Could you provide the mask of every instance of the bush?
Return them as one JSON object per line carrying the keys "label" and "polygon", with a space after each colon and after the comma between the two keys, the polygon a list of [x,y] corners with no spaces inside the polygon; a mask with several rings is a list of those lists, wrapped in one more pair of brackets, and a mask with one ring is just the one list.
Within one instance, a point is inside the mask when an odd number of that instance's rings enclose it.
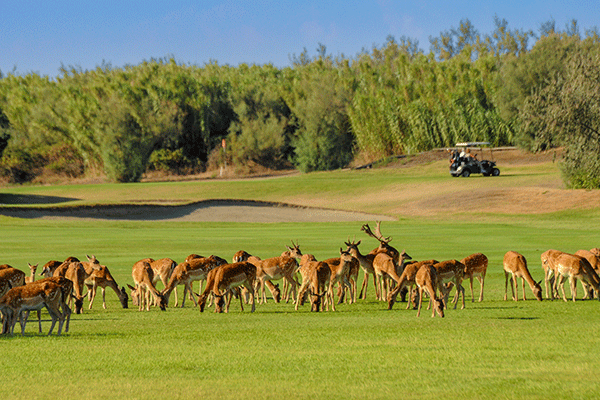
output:
{"label": "bush", "polygon": [[40,158],[38,156],[34,156],[25,149],[17,148],[10,148],[5,151],[1,160],[0,161],[0,169],[2,176],[7,177],[10,183],[23,183],[31,181],[36,175],[37,165],[36,158]]}
{"label": "bush", "polygon": [[184,150],[181,148],[174,150],[162,148],[154,151],[150,156],[148,169],[181,175],[191,172],[195,167],[195,163],[184,155]]}
{"label": "bush", "polygon": [[45,169],[57,175],[63,175],[67,177],[74,178],[82,176],[85,171],[85,166],[83,157],[81,155],[71,144],[58,144],[50,147],[43,152],[43,156],[45,165]]}

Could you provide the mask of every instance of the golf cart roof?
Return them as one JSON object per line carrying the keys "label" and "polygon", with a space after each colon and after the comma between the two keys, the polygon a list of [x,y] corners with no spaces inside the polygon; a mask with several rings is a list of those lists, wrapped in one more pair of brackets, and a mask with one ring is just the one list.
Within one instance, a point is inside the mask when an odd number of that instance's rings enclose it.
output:
{"label": "golf cart roof", "polygon": [[490,145],[490,142],[462,142],[460,143],[456,143],[455,147],[473,147],[477,146]]}

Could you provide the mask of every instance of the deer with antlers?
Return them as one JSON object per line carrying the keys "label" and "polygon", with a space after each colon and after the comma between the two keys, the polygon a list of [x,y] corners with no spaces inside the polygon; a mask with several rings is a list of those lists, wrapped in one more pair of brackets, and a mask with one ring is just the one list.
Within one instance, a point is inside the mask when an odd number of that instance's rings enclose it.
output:
{"label": "deer with antlers", "polygon": [[[401,266],[400,259],[400,252],[395,248],[389,244],[392,240],[392,236],[385,237],[381,232],[381,221],[376,221],[376,228],[374,234],[368,224],[363,225],[360,229],[369,236],[379,241],[379,246],[368,253],[374,257],[381,253],[386,254],[391,257],[397,268]],[[377,292],[377,286],[381,287],[384,286],[384,282],[380,280],[377,284],[377,273],[374,271],[373,275],[374,283]],[[361,290],[361,295],[363,287],[365,290],[365,299],[366,297],[366,288],[368,285],[368,275],[366,270],[365,273],[365,278]],[[377,298],[381,300],[385,300],[385,297],[382,293],[381,289],[379,289]],[[402,294],[402,299],[404,302],[405,291]],[[398,270],[396,274],[401,274],[402,270]],[[385,277],[384,279],[389,279],[389,277]],[[362,296],[358,297],[362,299]]]}

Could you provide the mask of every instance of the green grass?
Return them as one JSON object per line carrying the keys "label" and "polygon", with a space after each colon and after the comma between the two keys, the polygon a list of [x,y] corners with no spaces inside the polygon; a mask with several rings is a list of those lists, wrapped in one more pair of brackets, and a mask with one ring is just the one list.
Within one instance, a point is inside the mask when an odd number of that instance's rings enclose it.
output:
{"label": "green grass", "polygon": [[[373,287],[369,286],[369,299],[352,305],[340,305],[337,312],[310,313],[308,305],[295,312],[291,303],[258,305],[256,313],[242,312],[234,301],[230,314],[201,313],[188,302],[185,308],[139,312],[134,308],[123,310],[113,292],[107,292],[108,310],[103,310],[98,297],[93,309],[72,317],[70,333],[58,337],[38,335],[36,323],[28,323],[26,336],[0,337],[0,372],[3,378],[0,393],[2,399],[76,397],[175,398],[439,398],[443,397],[533,399],[595,398],[598,391],[596,372],[600,369],[598,301],[536,302],[526,286],[527,302],[504,301],[504,276],[500,262],[506,250],[524,253],[535,280],[543,279],[539,255],[549,247],[570,251],[597,246],[600,235],[599,211],[595,209],[536,215],[484,215],[402,219],[382,225],[385,234],[393,236],[392,244],[416,258],[459,259],[477,251],[490,257],[484,303],[471,303],[468,286],[465,310],[448,310],[444,319],[431,317],[424,309],[420,318],[403,303],[397,303],[392,311],[374,299]],[[277,256],[291,240],[299,240],[302,251],[320,259],[335,256],[348,238],[362,239],[361,251],[366,252],[378,244],[359,230],[362,222],[253,224],[237,223],[24,220],[0,216],[0,261],[26,270],[26,262],[44,264],[47,260],[92,254],[109,267],[119,284],[131,283],[131,265],[142,257],[169,257],[181,262],[189,253],[216,254],[228,259],[241,248],[262,257]],[[206,198],[242,198],[279,201],[311,198],[336,208],[357,209],[368,212],[386,211],[398,205],[370,204],[354,198],[353,191],[386,190],[397,185],[446,183],[451,178],[438,176],[434,168],[357,172],[340,171],[258,181],[153,183],[149,184],[2,188],[3,195],[72,197],[85,204],[136,201],[140,187],[152,199],[194,201]],[[554,170],[510,172],[495,184],[514,185],[523,180],[556,178]],[[458,185],[487,184],[485,180],[451,180]]]}

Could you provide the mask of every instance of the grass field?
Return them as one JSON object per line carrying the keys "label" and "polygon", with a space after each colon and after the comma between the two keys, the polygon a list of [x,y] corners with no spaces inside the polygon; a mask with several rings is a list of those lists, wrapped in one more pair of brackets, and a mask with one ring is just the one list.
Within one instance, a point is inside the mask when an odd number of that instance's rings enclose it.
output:
{"label": "grass field", "polygon": [[[445,319],[433,318],[425,310],[419,318],[401,302],[391,311],[374,299],[373,287],[369,286],[369,300],[338,307],[338,312],[310,313],[308,305],[295,312],[292,303],[258,305],[256,313],[241,312],[235,302],[229,314],[200,313],[189,301],[184,308],[138,312],[136,308],[122,309],[114,293],[107,292],[108,310],[103,310],[98,297],[93,309],[72,317],[70,333],[49,337],[37,334],[36,322],[28,324],[26,336],[0,337],[0,370],[2,378],[0,398],[212,398],[438,398],[443,397],[529,399],[595,398],[598,394],[600,306],[597,301],[535,301],[530,289],[526,286],[527,302],[504,301],[504,276],[501,263],[505,251],[516,250],[526,256],[534,279],[543,279],[539,255],[550,247],[572,252],[599,246],[599,208],[533,215],[481,214],[436,215],[429,218],[403,217],[383,225],[384,234],[393,236],[392,245],[405,250],[415,259],[459,259],[475,252],[482,252],[490,258],[483,303],[471,303],[467,282],[467,308],[447,311]],[[190,253],[216,254],[228,259],[241,248],[264,258],[280,254],[291,240],[299,240],[302,251],[320,259],[335,256],[348,238],[362,239],[361,251],[367,252],[378,244],[359,230],[363,222],[254,224],[237,223],[25,220],[0,216],[0,261],[26,270],[27,262],[44,264],[47,260],[92,254],[109,267],[120,286],[131,282],[131,265],[143,257],[183,259]],[[2,198],[58,197],[76,199],[66,204],[102,204],[147,199],[187,202],[210,198],[237,198],[304,203],[390,215],[401,205],[382,193],[425,184],[448,185],[435,164],[414,169],[332,172],[256,181],[155,183],[135,185],[72,185],[41,187],[8,187],[0,189]],[[494,184],[513,188],[527,181],[556,179],[558,173],[551,165],[534,169],[514,168]],[[489,185],[490,180],[451,180],[455,185]],[[361,194],[372,192],[371,204]]]}

